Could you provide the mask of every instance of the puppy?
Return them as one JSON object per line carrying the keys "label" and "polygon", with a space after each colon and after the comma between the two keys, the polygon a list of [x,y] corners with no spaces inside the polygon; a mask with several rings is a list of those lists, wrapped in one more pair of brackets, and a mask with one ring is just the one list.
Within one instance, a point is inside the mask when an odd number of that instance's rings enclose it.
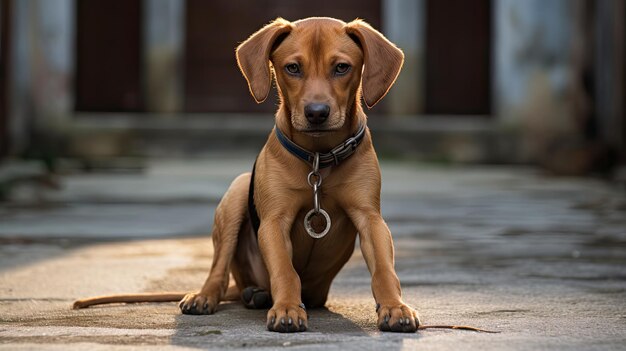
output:
{"label": "puppy", "polygon": [[[278,18],[255,33],[236,49],[237,62],[257,103],[263,102],[269,94],[273,75],[280,99],[274,127],[257,159],[252,172],[243,174],[235,179],[217,207],[212,235],[215,253],[209,276],[200,291],[187,294],[140,294],[82,300],[75,303],[76,308],[107,302],[166,301],[182,297],[180,307],[183,314],[212,314],[220,302],[240,297],[246,306],[252,308],[270,308],[267,314],[267,330],[281,332],[301,332],[307,329],[307,307],[319,307],[325,304],[332,281],[353,253],[357,236],[372,279],[371,285],[378,316],[378,326],[382,331],[414,332],[420,325],[416,311],[403,302],[400,283],[394,268],[394,249],[390,232],[380,213],[381,175],[361,101],[371,108],[383,98],[396,80],[403,62],[403,52],[361,19],[346,23],[336,19],[319,17],[291,22]],[[236,282],[229,287],[230,273]]]}

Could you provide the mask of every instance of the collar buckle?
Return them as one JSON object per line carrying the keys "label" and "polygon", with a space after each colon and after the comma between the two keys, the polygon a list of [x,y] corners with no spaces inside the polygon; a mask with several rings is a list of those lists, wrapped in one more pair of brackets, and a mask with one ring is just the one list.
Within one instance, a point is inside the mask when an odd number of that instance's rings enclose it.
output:
{"label": "collar buckle", "polygon": [[347,139],[344,145],[347,147],[351,147],[352,151],[353,151],[356,149],[357,145],[357,141],[355,137],[349,137],[351,138]]}

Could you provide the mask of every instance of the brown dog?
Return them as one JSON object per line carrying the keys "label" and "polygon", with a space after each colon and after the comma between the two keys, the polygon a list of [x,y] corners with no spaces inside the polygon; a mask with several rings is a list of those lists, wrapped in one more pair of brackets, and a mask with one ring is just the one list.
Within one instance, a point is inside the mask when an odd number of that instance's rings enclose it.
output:
{"label": "brown dog", "polygon": [[[416,312],[402,301],[400,283],[394,269],[394,250],[390,232],[380,213],[380,170],[360,101],[362,97],[368,107],[374,106],[390,89],[401,69],[404,57],[400,50],[365,22],[358,20],[348,23],[329,18],[312,18],[291,22],[278,18],[254,34],[237,48],[236,55],[239,66],[248,83],[251,94],[259,104],[269,95],[273,71],[280,98],[275,127],[257,158],[253,174],[245,173],[235,179],[217,208],[212,236],[215,249],[215,255],[209,276],[200,291],[185,295],[179,305],[184,314],[212,314],[221,301],[241,295],[246,306],[256,308],[271,307],[267,315],[267,328],[272,331],[287,332],[305,331],[308,326],[305,307],[324,306],[333,279],[352,254],[358,232],[362,252],[372,276],[372,291],[377,304],[378,326],[383,331],[414,332],[419,324]],[[181,297],[177,294],[148,294],[99,298],[75,302],[77,308],[106,302],[165,301]],[[237,285],[228,288],[230,272]]]}

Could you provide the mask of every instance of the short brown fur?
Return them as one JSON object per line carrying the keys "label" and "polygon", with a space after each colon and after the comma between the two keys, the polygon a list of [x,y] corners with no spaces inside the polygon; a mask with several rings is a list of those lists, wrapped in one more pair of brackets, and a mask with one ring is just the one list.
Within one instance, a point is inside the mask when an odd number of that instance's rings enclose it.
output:
{"label": "short brown fur", "polygon": [[[394,269],[394,250],[390,232],[380,213],[381,177],[377,158],[368,129],[363,141],[354,154],[340,164],[323,170],[322,205],[332,218],[332,226],[329,234],[318,240],[307,235],[302,224],[304,215],[312,206],[312,193],[306,179],[312,167],[288,152],[279,142],[273,130],[257,159],[254,200],[261,222],[257,239],[250,227],[247,211],[248,189],[251,176],[248,172],[235,179],[217,208],[212,236],[215,248],[215,255],[209,276],[200,291],[184,295],[180,304],[183,313],[209,314],[214,312],[220,301],[231,298],[244,288],[255,286],[270,292],[273,304],[267,315],[267,328],[272,331],[289,332],[307,330],[307,311],[299,306],[303,301],[307,307],[324,306],[333,279],[352,254],[358,234],[362,252],[372,276],[372,291],[378,306],[378,325],[381,330],[412,332],[418,328],[419,322],[416,312],[403,302],[399,280]],[[326,152],[355,133],[361,124],[366,124],[366,116],[360,104],[361,95],[368,107],[375,105],[387,92],[395,81],[403,62],[403,53],[369,25],[359,19],[349,23],[329,18],[311,18],[293,22],[277,19],[254,34],[237,48],[237,60],[256,102],[262,102],[268,95],[273,72],[279,92],[281,102],[276,115],[276,127],[297,144],[311,151]],[[304,105],[314,102],[328,104],[331,113],[323,125],[312,126],[304,115]],[[284,68],[291,63],[297,63],[301,70],[299,77],[289,74]],[[350,64],[350,69],[345,75],[336,75],[334,71],[339,63]],[[98,303],[117,302],[136,302],[112,297],[97,300]],[[74,304],[77,308],[89,306],[93,300],[82,300]],[[143,301],[154,301],[164,295],[152,294]],[[230,272],[237,286],[228,289]]]}

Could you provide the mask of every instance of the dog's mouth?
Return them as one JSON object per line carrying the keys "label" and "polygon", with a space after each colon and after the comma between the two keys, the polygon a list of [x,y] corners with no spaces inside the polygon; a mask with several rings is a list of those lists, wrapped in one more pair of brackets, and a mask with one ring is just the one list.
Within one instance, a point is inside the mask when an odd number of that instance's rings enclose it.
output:
{"label": "dog's mouth", "polygon": [[297,131],[304,134],[314,137],[318,137],[327,135],[335,132],[340,131],[342,126],[334,125],[329,125],[323,126],[309,125],[303,128],[297,128]]}
{"label": "dog's mouth", "polygon": [[317,124],[307,123],[305,118],[302,116],[297,116],[293,115],[291,120],[292,126],[297,133],[303,134],[307,136],[316,138],[321,137],[327,136],[333,133],[341,131],[344,125],[345,118],[341,118],[337,116],[331,116],[325,123]]}
{"label": "dog's mouth", "polygon": [[308,129],[300,131],[300,132],[313,137],[320,137],[326,135],[335,131],[336,130],[320,129]]}

